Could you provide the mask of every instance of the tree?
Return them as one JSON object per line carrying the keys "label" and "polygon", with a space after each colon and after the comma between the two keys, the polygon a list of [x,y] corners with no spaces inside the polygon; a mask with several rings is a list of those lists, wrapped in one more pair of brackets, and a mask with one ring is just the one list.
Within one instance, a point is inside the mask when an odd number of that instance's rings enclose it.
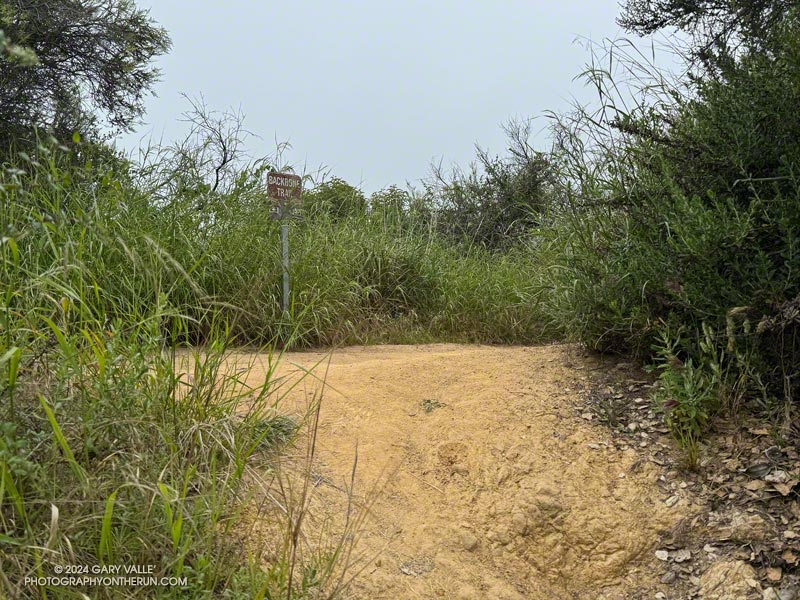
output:
{"label": "tree", "polygon": [[778,25],[792,15],[798,5],[797,0],[626,0],[618,23],[627,30],[642,35],[648,35],[667,28],[673,28],[690,35],[690,58],[710,72],[720,72],[732,65],[737,53],[743,49],[754,50],[768,50],[772,44],[772,37]]}
{"label": "tree", "polygon": [[467,172],[457,168],[450,174],[444,173],[440,167],[434,166],[432,180],[426,184],[437,205],[438,227],[443,234],[455,240],[478,244],[491,249],[502,249],[522,237],[541,222],[543,216],[553,199],[553,173],[549,157],[545,154],[537,151],[530,145],[531,125],[530,121],[522,123],[512,121],[505,127],[509,140],[508,156],[501,157],[493,156],[478,147],[477,162],[473,162]]}
{"label": "tree", "polygon": [[29,48],[25,48],[14,43],[10,40],[2,29],[0,29],[0,60],[14,61],[20,64],[30,66],[36,65],[38,61],[34,53]]}
{"label": "tree", "polygon": [[9,48],[26,48],[35,60],[8,60],[15,55],[8,51],[0,54],[0,146],[5,148],[10,141],[29,139],[34,128],[42,128],[61,139],[70,139],[75,131],[91,134],[96,132],[101,121],[118,131],[127,129],[143,113],[143,99],[158,78],[159,72],[149,62],[170,48],[169,35],[151,20],[147,11],[138,9],[131,0],[0,0],[0,29]]}

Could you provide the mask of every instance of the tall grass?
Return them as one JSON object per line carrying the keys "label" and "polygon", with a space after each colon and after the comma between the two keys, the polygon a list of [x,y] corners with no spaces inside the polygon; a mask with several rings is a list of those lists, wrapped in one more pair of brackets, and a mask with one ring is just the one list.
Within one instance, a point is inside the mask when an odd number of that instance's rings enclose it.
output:
{"label": "tall grass", "polygon": [[[358,343],[427,341],[532,342],[551,334],[539,326],[535,280],[536,267],[525,252],[493,253],[479,247],[458,247],[443,239],[424,219],[413,219],[400,208],[388,216],[386,211],[335,213],[308,207],[304,215],[290,224],[290,256],[291,306],[287,317],[282,310],[282,273],[279,223],[268,218],[270,203],[259,186],[245,184],[198,203],[192,194],[174,197],[159,206],[146,197],[127,204],[132,219],[143,227],[138,247],[154,239],[174,261],[164,263],[163,270],[174,289],[171,296],[192,305],[198,291],[188,283],[191,279],[203,293],[207,308],[230,319],[231,329],[241,343],[264,344],[276,339],[286,343],[285,331],[295,332],[291,345],[296,348]],[[190,340],[203,341],[204,317],[195,313],[196,323],[186,334]],[[184,265],[190,277],[182,276],[180,265]]]}
{"label": "tall grass", "polygon": [[[182,264],[153,233],[159,212],[119,176],[69,164],[58,148],[42,144],[34,156],[20,153],[18,163],[0,170],[0,398],[0,596],[11,598],[134,597],[250,598],[287,597],[291,580],[297,597],[325,586],[324,580],[277,577],[292,565],[288,554],[273,557],[272,568],[263,570],[260,557],[243,558],[237,526],[257,489],[252,482],[270,480],[277,450],[291,442],[299,425],[276,413],[277,396],[271,372],[255,386],[244,384],[245,373],[230,370],[226,356],[235,338],[230,325],[239,313],[228,303],[224,312],[197,279],[198,264]],[[72,587],[44,580],[76,565],[95,567],[108,564],[149,566],[154,576],[186,579],[176,587]],[[202,330],[203,352],[181,353],[186,369],[176,371],[176,347],[182,340],[197,339]]]}

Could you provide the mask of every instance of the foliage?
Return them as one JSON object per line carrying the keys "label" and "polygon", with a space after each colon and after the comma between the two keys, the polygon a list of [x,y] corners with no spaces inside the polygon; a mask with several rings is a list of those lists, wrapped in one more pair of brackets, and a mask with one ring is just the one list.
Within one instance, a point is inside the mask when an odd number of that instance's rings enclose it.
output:
{"label": "foliage", "polygon": [[65,0],[3,0],[0,4],[0,27],[9,39],[33,53],[28,60],[0,60],[0,147],[7,147],[12,140],[19,144],[23,138],[32,143],[31,135],[34,128],[46,129],[61,140],[71,140],[73,132],[94,133],[98,115],[103,115],[113,127],[124,129],[142,114],[142,99],[158,77],[158,71],[149,64],[153,58],[169,49],[170,43],[166,32],[151,21],[146,11],[137,8],[130,0],[93,1]]}
{"label": "foliage", "polygon": [[665,415],[666,423],[674,437],[685,451],[689,469],[696,469],[699,465],[699,443],[708,429],[711,416],[721,405],[724,382],[724,375],[721,371],[721,363],[716,353],[716,345],[713,340],[713,333],[707,325],[702,326],[701,357],[696,366],[694,358],[688,357],[684,363],[679,356],[681,343],[679,339],[671,339],[668,330],[662,331],[660,341],[656,348],[658,354],[657,365],[660,372],[659,381],[660,385],[655,398]]}
{"label": "foliage", "polygon": [[[554,162],[559,172],[562,203],[551,215],[552,221],[536,251],[546,269],[547,293],[541,309],[574,337],[601,351],[627,353],[665,365],[661,381],[675,405],[667,415],[676,436],[692,452],[711,417],[744,405],[765,409],[778,400],[789,403],[796,399],[800,373],[799,324],[793,311],[800,286],[800,185],[796,179],[799,165],[797,96],[800,68],[797,22],[792,13],[769,16],[769,49],[748,33],[750,25],[736,17],[743,43],[721,70],[678,84],[643,62],[643,57],[620,43],[609,50],[608,69],[599,59],[584,73],[600,94],[601,107],[595,114],[584,111],[554,118]],[[625,98],[615,79],[639,82]]]}
{"label": "foliage", "polygon": [[24,47],[14,43],[8,37],[2,29],[0,29],[0,60],[5,60],[11,62],[15,62],[20,65],[31,67],[36,66],[38,59],[33,51],[29,48]]}
{"label": "foliage", "polygon": [[335,221],[341,221],[350,217],[355,217],[366,214],[368,204],[365,196],[362,191],[339,178],[335,177],[323,182],[304,194],[304,211],[311,219],[322,215]]}
{"label": "foliage", "polygon": [[712,73],[722,71],[731,66],[735,66],[737,53],[743,50],[763,50],[770,47],[773,35],[797,3],[792,0],[698,0],[688,2],[684,0],[626,0],[618,22],[623,28],[641,35],[648,35],[667,28],[673,28],[689,35],[691,45],[687,48],[688,58],[695,60]]}
{"label": "foliage", "polygon": [[432,181],[427,184],[436,213],[438,229],[450,240],[492,249],[505,249],[529,233],[531,229],[542,222],[543,213],[552,201],[552,173],[547,155],[536,151],[529,145],[530,123],[512,123],[506,128],[511,142],[510,153],[507,157],[494,157],[479,148],[477,163],[473,163],[467,172],[455,167],[451,174],[445,174],[440,167],[434,168]]}
{"label": "foliage", "polygon": [[[290,224],[291,328],[296,346],[316,346],[345,343],[439,339],[512,342],[539,340],[543,331],[536,325],[538,313],[535,309],[535,266],[523,251],[511,256],[493,256],[478,247],[465,254],[448,245],[423,224],[413,223],[405,212],[394,221],[385,212],[335,217],[321,213]],[[230,315],[232,331],[243,341],[260,344],[279,337],[287,326],[280,306],[281,288],[280,224],[265,217],[269,200],[243,192],[224,196],[225,212],[197,212],[194,205],[180,202],[168,205],[153,219],[150,234],[184,264],[194,264],[193,278],[223,314]],[[191,331],[195,341],[202,341],[202,315],[198,315],[198,326]],[[190,298],[192,290],[178,280],[176,293]]]}
{"label": "foliage", "polygon": [[[140,233],[157,242],[178,265],[191,265],[191,285],[171,265],[162,274],[174,289],[172,299],[195,319],[182,338],[202,344],[209,314],[225,315],[240,342],[261,345],[277,339],[286,344],[286,331],[294,332],[291,343],[296,347],[383,341],[407,341],[436,339],[520,342],[538,340],[553,334],[538,324],[537,270],[524,251],[494,257],[478,246],[468,251],[455,247],[436,232],[436,213],[428,198],[393,187],[372,194],[368,200],[360,190],[334,177],[304,193],[302,212],[290,224],[291,308],[288,321],[281,308],[282,282],[280,223],[267,218],[271,202],[264,192],[264,173],[281,163],[280,154],[250,160],[242,147],[247,134],[237,113],[209,113],[201,102],[194,103],[186,118],[196,126],[185,140],[167,147],[149,149],[141,166],[121,166],[130,182],[119,201],[105,200],[102,210],[114,215],[122,209],[138,223]],[[199,290],[208,306],[200,310],[194,305]]]}

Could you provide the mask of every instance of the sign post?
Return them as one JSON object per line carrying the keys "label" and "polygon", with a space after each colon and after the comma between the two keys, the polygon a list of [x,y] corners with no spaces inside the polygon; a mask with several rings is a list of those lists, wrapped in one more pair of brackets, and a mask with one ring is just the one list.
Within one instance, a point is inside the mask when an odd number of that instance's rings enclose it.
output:
{"label": "sign post", "polygon": [[268,176],[267,189],[268,197],[276,201],[271,214],[272,218],[281,220],[281,236],[283,283],[282,308],[284,316],[288,315],[290,308],[289,250],[288,242],[289,226],[289,220],[295,208],[299,208],[302,192],[302,177],[293,174],[272,172]]}

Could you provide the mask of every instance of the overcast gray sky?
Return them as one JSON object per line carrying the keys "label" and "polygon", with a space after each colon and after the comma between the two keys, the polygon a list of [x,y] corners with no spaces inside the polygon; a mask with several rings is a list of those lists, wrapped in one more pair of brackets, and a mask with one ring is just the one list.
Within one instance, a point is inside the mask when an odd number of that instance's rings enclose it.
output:
{"label": "overcast gray sky", "polygon": [[614,20],[620,10],[617,0],[505,1],[406,0],[354,1],[311,0],[286,2],[169,0],[138,0],[137,5],[150,8],[152,17],[169,31],[173,42],[172,52],[158,61],[163,80],[155,87],[158,97],[147,100],[146,124],[119,140],[124,148],[135,149],[144,135],[173,140],[186,130],[179,117],[189,107],[181,92],[193,97],[203,94],[210,109],[242,108],[248,129],[262,137],[247,144],[255,155],[271,152],[275,139],[292,143],[289,162],[327,165],[336,175],[371,192],[391,184],[405,185],[427,175],[431,161],[465,165],[473,158],[475,143],[500,154],[506,146],[501,126],[507,119],[539,116],[546,110],[566,111],[573,99],[591,100],[591,91],[574,79],[590,58],[585,42],[623,35]]}

